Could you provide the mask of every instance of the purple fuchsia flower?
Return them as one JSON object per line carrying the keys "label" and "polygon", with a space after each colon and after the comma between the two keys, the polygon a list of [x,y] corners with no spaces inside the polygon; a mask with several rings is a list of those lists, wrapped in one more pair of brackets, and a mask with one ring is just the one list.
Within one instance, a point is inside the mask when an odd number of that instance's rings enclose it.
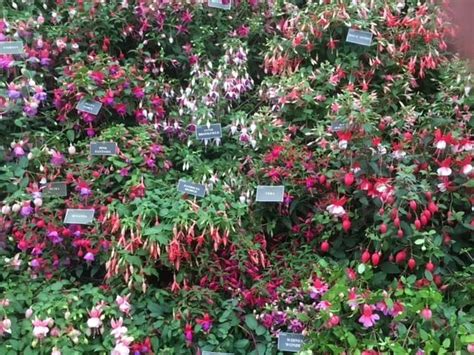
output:
{"label": "purple fuchsia flower", "polygon": [[65,160],[64,155],[57,151],[53,150],[52,150],[51,154],[52,156],[50,162],[53,166],[59,167],[65,163]]}
{"label": "purple fuchsia flower", "polygon": [[370,305],[364,304],[362,314],[360,318],[359,317],[359,322],[366,328],[368,328],[373,327],[380,318],[381,317],[377,314],[372,312],[374,311],[376,307],[372,305]]}
{"label": "purple fuchsia flower", "polygon": [[6,70],[13,66],[14,62],[14,60],[13,56],[9,55],[0,55],[0,69]]}
{"label": "purple fuchsia flower", "polygon": [[89,251],[84,255],[83,259],[87,261],[87,262],[91,262],[95,260],[95,254],[90,251]]}
{"label": "purple fuchsia flower", "polygon": [[297,333],[301,333],[304,329],[304,327],[300,320],[294,319],[289,321],[288,329],[292,332]]}
{"label": "purple fuchsia flower", "polygon": [[35,89],[35,93],[33,97],[37,100],[40,101],[45,101],[47,97],[47,95],[42,86],[36,86]]}
{"label": "purple fuchsia flower", "polygon": [[84,181],[79,181],[75,189],[75,190],[79,192],[81,197],[88,197],[92,195],[92,191],[89,185]]}
{"label": "purple fuchsia flower", "polygon": [[26,154],[24,150],[22,145],[20,144],[16,144],[13,149],[13,154],[18,158],[25,156]]}
{"label": "purple fuchsia flower", "polygon": [[15,84],[16,83],[9,83],[8,86],[8,97],[13,100],[15,100],[21,98],[21,88],[20,86]]}
{"label": "purple fuchsia flower", "polygon": [[193,328],[191,324],[188,323],[185,325],[184,334],[186,342],[191,343],[193,340]]}
{"label": "purple fuchsia flower", "polygon": [[48,237],[50,241],[54,244],[58,244],[62,242],[63,240],[60,235],[58,231],[54,230],[49,230],[47,234]]}
{"label": "purple fuchsia flower", "polygon": [[132,90],[133,95],[138,99],[142,99],[145,95],[144,89],[141,87],[134,87]]}
{"label": "purple fuchsia flower", "polygon": [[212,319],[208,313],[205,313],[203,317],[204,318],[196,319],[196,323],[200,324],[202,327],[203,331],[208,332],[209,332],[212,327],[212,323],[213,323]]}
{"label": "purple fuchsia flower", "polygon": [[22,217],[27,217],[31,215],[34,211],[32,207],[31,206],[30,202],[25,202],[21,208],[20,213]]}
{"label": "purple fuchsia flower", "polygon": [[326,293],[328,290],[328,286],[325,282],[318,278],[313,279],[313,286],[310,287],[310,296],[312,299],[316,299],[317,297],[322,295]]}
{"label": "purple fuchsia flower", "polygon": [[40,102],[34,98],[29,99],[31,100],[25,100],[25,104],[23,110],[25,114],[29,117],[33,117],[37,114],[38,110],[38,107]]}
{"label": "purple fuchsia flower", "polygon": [[280,325],[286,323],[287,317],[286,313],[281,311],[274,311],[273,310],[272,315],[274,321],[274,325]]}

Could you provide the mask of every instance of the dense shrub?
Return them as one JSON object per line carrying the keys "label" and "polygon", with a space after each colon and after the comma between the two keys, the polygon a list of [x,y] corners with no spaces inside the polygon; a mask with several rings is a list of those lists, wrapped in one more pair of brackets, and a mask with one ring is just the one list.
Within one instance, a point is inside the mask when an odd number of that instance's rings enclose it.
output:
{"label": "dense shrub", "polygon": [[[464,62],[446,49],[455,30],[444,12],[433,1],[323,1],[308,4],[236,2],[231,12],[202,5],[167,4],[141,0],[132,2],[27,1],[7,4],[0,26],[0,41],[22,40],[26,47],[23,55],[0,55],[1,173],[0,247],[2,270],[0,281],[0,332],[2,353],[58,353],[171,354],[199,353],[201,349],[246,354],[276,354],[276,338],[281,331],[305,334],[307,349],[316,353],[381,354],[474,352],[472,295],[473,195],[471,79]],[[285,191],[282,203],[256,202],[256,188],[260,185],[284,185]],[[64,224],[66,209],[93,209],[96,215],[91,225]],[[206,195],[200,198],[180,193],[176,187],[181,179],[205,185]],[[197,125],[222,124],[222,139],[197,140]],[[373,37],[370,47],[346,42],[348,28],[370,31]],[[116,142],[117,154],[103,157],[90,155],[90,142]],[[103,104],[97,115],[79,111],[76,106],[83,98]],[[65,182],[68,192],[66,197],[49,196],[44,189],[52,182]]]}

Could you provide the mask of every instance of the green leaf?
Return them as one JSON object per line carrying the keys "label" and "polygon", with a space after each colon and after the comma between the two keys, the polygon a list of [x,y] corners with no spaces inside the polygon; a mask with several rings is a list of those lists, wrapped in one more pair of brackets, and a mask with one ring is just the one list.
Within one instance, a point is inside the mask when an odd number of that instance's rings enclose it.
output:
{"label": "green leaf", "polygon": [[254,315],[246,315],[245,318],[245,322],[248,328],[252,330],[254,330],[258,327],[258,323]]}
{"label": "green leaf", "polygon": [[388,262],[384,262],[381,266],[381,270],[388,274],[397,274],[401,272],[400,268],[394,263]]}
{"label": "green leaf", "polygon": [[424,274],[426,279],[431,282],[432,280],[433,282],[433,276],[431,272],[427,270],[425,270]]}

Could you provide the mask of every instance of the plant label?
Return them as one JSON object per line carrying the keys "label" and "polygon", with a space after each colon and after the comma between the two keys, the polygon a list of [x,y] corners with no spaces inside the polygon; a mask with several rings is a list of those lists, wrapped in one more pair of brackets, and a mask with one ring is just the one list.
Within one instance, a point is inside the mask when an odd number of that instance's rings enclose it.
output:
{"label": "plant label", "polygon": [[234,353],[215,352],[207,351],[203,350],[201,353],[201,355],[234,355]]}
{"label": "plant label", "polygon": [[193,183],[194,182],[187,182],[183,180],[179,180],[178,187],[178,191],[184,193],[195,196],[200,197],[204,197],[205,195],[205,185]]}
{"label": "plant label", "polygon": [[226,10],[230,10],[231,8],[231,0],[208,0],[208,6],[213,8],[217,8]]}
{"label": "plant label", "polygon": [[200,140],[209,139],[221,138],[222,136],[222,131],[221,124],[210,124],[209,126],[205,125],[201,125],[196,127],[196,135],[197,139],[202,139]]}
{"label": "plant label", "polygon": [[345,130],[347,126],[343,123],[339,121],[334,121],[336,122],[331,123],[331,127],[332,131],[336,132],[340,131]]}
{"label": "plant label", "polygon": [[65,182],[49,182],[45,187],[43,191],[45,196],[67,197],[67,186]]}
{"label": "plant label", "polygon": [[93,156],[103,156],[116,155],[117,153],[117,144],[113,142],[91,142],[90,147],[90,154]]}
{"label": "plant label", "polygon": [[86,225],[91,224],[94,218],[95,209],[67,209],[64,221],[65,224],[79,224]]}
{"label": "plant label", "polygon": [[291,333],[280,333],[278,337],[278,350],[282,351],[293,352],[299,352],[303,346],[305,341],[305,337],[301,334]]}
{"label": "plant label", "polygon": [[0,42],[0,54],[5,55],[24,54],[24,45],[22,41],[12,41],[10,42]]}
{"label": "plant label", "polygon": [[76,107],[77,110],[88,113],[93,115],[97,115],[102,107],[102,103],[97,101],[83,99],[81,100],[80,100]]}
{"label": "plant label", "polygon": [[257,190],[256,201],[259,202],[283,202],[284,192],[284,186],[257,186]]}
{"label": "plant label", "polygon": [[351,43],[357,44],[365,46],[370,46],[372,42],[372,39],[373,35],[371,32],[352,29],[349,29],[348,34],[347,32],[346,42]]}

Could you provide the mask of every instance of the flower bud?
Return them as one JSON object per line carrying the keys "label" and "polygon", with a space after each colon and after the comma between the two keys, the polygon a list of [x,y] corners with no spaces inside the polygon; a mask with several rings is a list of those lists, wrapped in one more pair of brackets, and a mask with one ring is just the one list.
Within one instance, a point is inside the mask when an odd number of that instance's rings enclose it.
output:
{"label": "flower bud", "polygon": [[68,152],[71,156],[72,155],[76,154],[76,148],[71,144],[68,148]]}
{"label": "flower bud", "polygon": [[31,152],[30,151],[27,155],[27,159],[30,160],[34,159],[33,158],[33,153]]}
{"label": "flower bud", "polygon": [[31,317],[33,313],[33,310],[30,308],[28,308],[25,312],[25,318],[27,318],[27,319]]}
{"label": "flower bud", "polygon": [[33,202],[36,207],[41,207],[43,202],[41,198],[35,198]]}
{"label": "flower bud", "polygon": [[10,214],[11,210],[10,206],[6,205],[5,204],[2,208],[1,213],[2,211],[2,214],[6,215]]}
{"label": "flower bud", "polygon": [[15,203],[12,207],[12,211],[16,213],[20,211],[21,207],[21,205],[17,203]]}

